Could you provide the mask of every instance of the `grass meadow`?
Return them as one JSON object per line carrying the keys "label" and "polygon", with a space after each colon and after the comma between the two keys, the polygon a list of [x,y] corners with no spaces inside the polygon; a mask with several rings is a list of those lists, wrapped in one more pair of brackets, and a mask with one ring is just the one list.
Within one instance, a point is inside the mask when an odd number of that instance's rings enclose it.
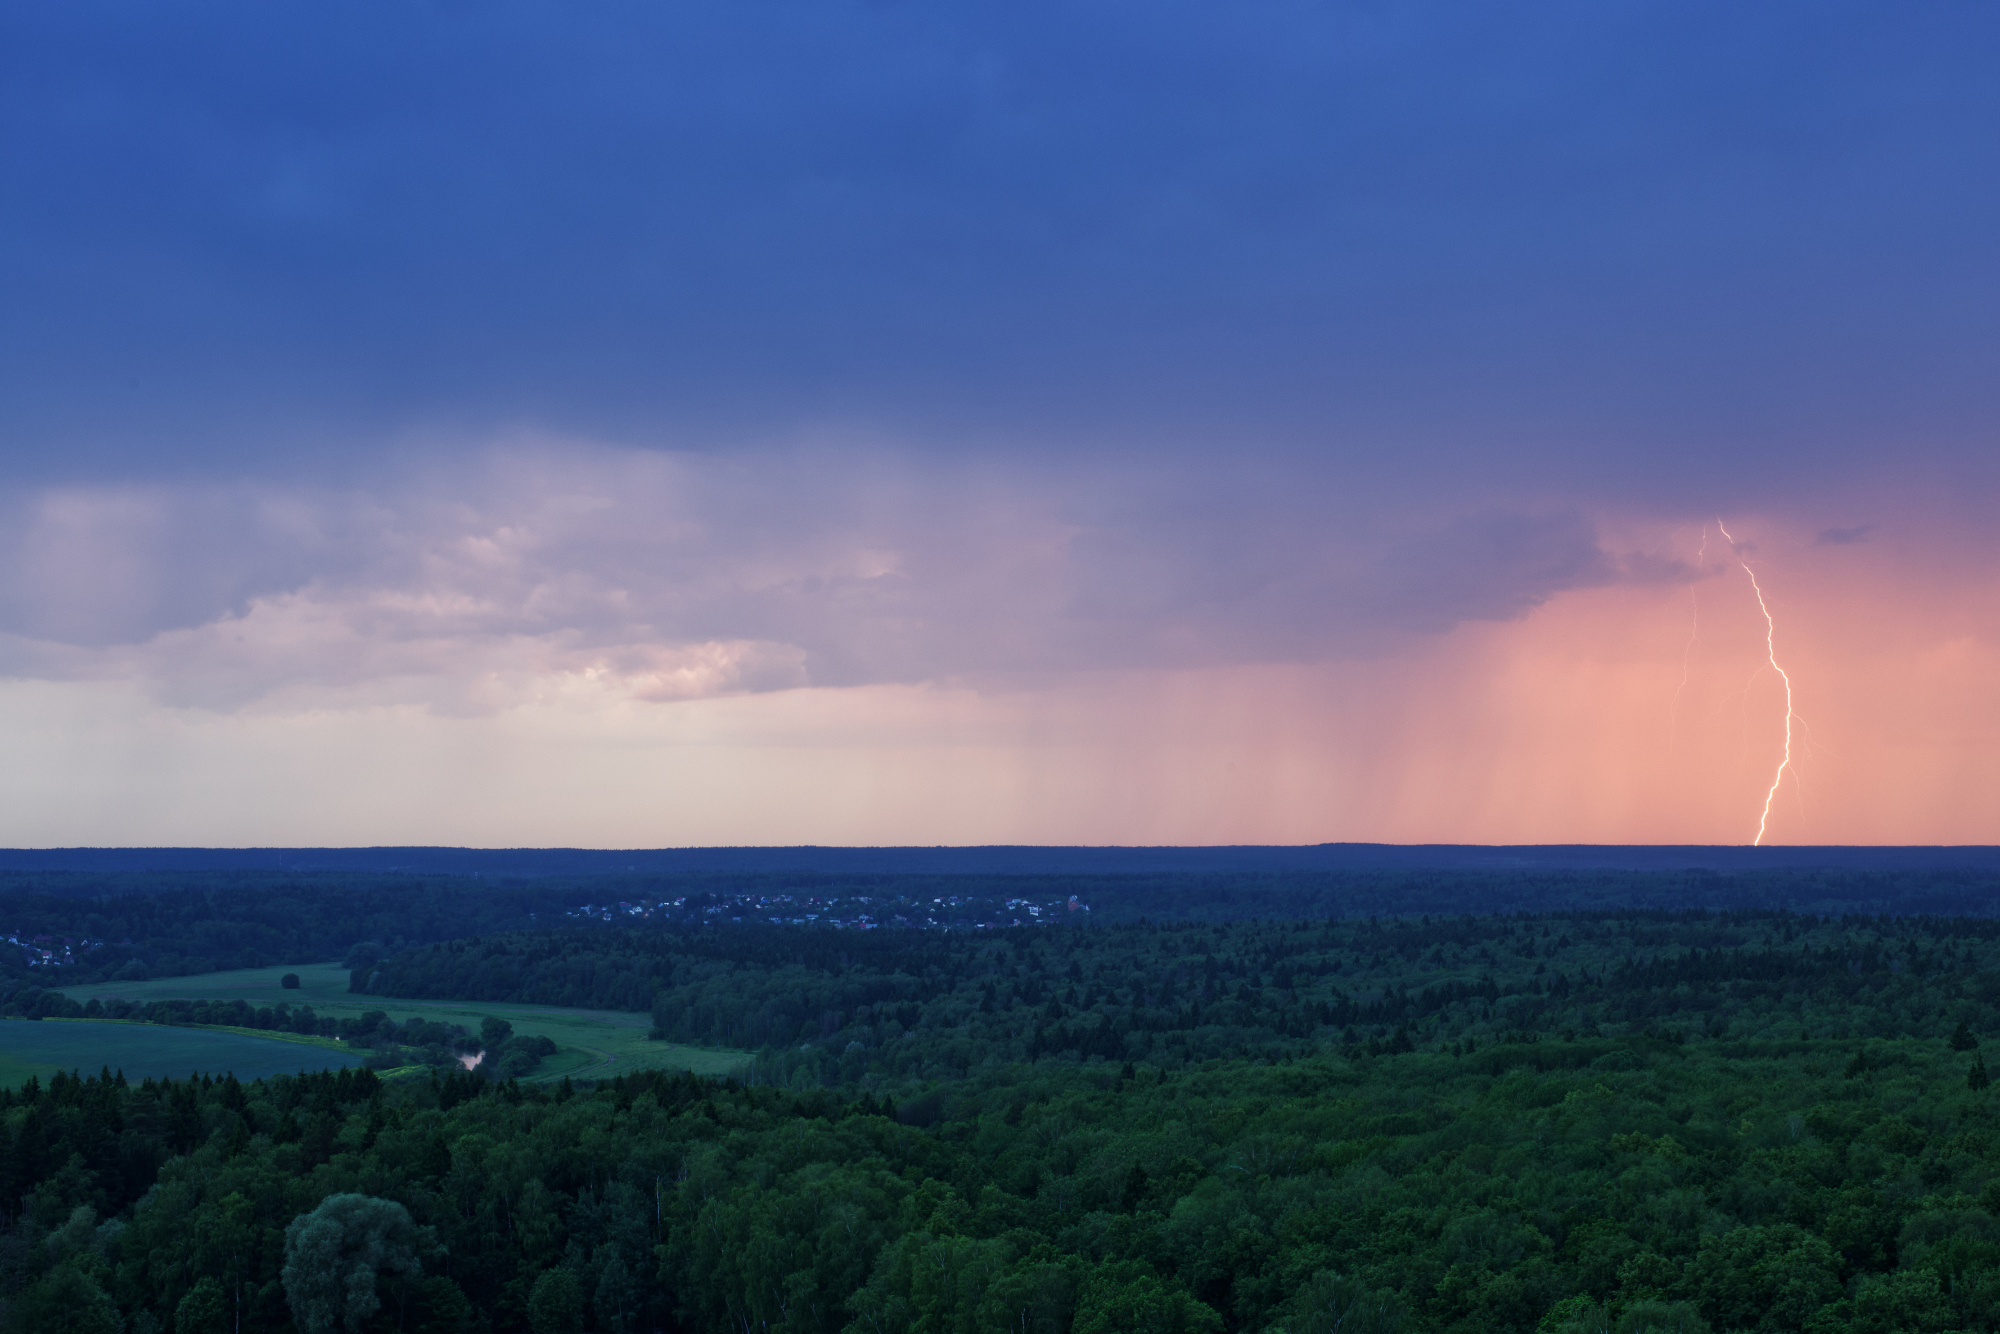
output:
{"label": "grass meadow", "polygon": [[[243,1000],[254,1006],[310,1004],[321,1016],[352,1017],[370,1010],[383,1010],[399,1022],[414,1016],[478,1029],[481,1019],[489,1014],[507,1020],[518,1034],[550,1037],[559,1048],[531,1077],[536,1081],[576,1078],[601,1079],[645,1069],[688,1069],[707,1076],[728,1074],[749,1060],[747,1053],[649,1041],[650,1016],[642,1013],[458,1001],[406,1001],[348,993],[348,972],[334,964],[223,971],[193,976],[65,988],[64,993],[79,1001],[122,999],[134,1002],[165,1000]],[[0,1025],[0,1083],[18,1083],[39,1069],[10,1073],[15,1054],[8,1041],[16,1027],[41,1027],[56,1021]],[[62,1068],[85,1067],[93,1071],[106,1062],[88,1054],[93,1039],[74,1038],[80,1055],[65,1059]],[[279,980],[290,971],[302,980],[299,989],[283,989]],[[148,1024],[138,1029],[146,1034],[214,1030],[179,1030]],[[114,1028],[119,1026],[70,1023],[67,1027]],[[105,1037],[106,1051],[121,1040]],[[245,1040],[271,1042],[268,1036]]]}
{"label": "grass meadow", "polygon": [[17,1087],[33,1075],[45,1081],[58,1070],[75,1070],[89,1076],[107,1067],[135,1082],[146,1077],[184,1078],[193,1072],[220,1074],[233,1071],[242,1080],[303,1071],[337,1068],[359,1062],[334,1043],[306,1043],[219,1029],[185,1028],[107,1021],[50,1019],[0,1021],[0,1086]]}

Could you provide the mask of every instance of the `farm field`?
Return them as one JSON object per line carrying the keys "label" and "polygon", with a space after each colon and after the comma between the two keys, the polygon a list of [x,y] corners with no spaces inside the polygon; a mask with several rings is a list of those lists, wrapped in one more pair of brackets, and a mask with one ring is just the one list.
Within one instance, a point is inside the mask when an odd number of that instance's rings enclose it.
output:
{"label": "farm field", "polygon": [[[560,1049],[534,1072],[533,1081],[557,1080],[564,1077],[600,1079],[647,1069],[687,1069],[703,1075],[726,1075],[748,1061],[748,1053],[648,1041],[649,1014],[481,1002],[396,1000],[348,993],[349,973],[335,964],[235,970],[138,982],[116,982],[64,989],[66,994],[79,1001],[242,1000],[254,1006],[311,1005],[316,1013],[339,1018],[380,1009],[399,1022],[415,1017],[477,1028],[483,1016],[505,1018],[519,1035],[549,1037]],[[298,973],[302,984],[297,990],[282,989],[280,979],[287,972]]]}
{"label": "farm field", "polygon": [[339,1068],[359,1061],[333,1046],[221,1030],[85,1020],[52,1019],[40,1021],[0,1020],[0,1086],[17,1087],[33,1075],[45,1081],[59,1070],[94,1074],[107,1067],[135,1082],[148,1077],[184,1078],[194,1072],[217,1074],[233,1072],[244,1081],[285,1073]]}

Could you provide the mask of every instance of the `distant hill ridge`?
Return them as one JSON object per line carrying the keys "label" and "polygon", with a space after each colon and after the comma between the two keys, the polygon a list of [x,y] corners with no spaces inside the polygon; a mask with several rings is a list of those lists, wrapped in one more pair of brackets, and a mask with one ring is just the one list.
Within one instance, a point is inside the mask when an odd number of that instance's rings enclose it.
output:
{"label": "distant hill ridge", "polygon": [[822,872],[834,874],[1151,874],[1172,873],[1441,870],[1476,871],[1587,870],[1752,872],[1816,869],[1851,871],[2000,870],[1998,846],[1735,846],[1497,845],[1329,843],[1320,845],[1156,847],[999,845],[964,847],[726,847],[613,850],[558,848],[483,849],[444,847],[294,848],[92,848],[0,849],[0,871],[243,871],[388,872],[507,876],[715,872]]}

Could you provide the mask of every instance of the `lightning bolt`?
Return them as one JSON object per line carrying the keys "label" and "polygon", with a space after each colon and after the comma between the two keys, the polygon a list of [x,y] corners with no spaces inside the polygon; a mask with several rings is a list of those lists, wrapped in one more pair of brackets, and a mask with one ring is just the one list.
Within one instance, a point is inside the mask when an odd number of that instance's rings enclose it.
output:
{"label": "lightning bolt", "polygon": [[1775,652],[1775,622],[1754,571],[1743,558],[1732,536],[1718,518],[1717,525],[1749,579],[1767,626],[1767,662],[1784,684],[1786,705],[1784,749],[1782,758],[1767,792],[1753,846],[1760,845],[1766,833],[1773,803],[1792,760],[1794,725],[1796,718],[1791,680],[1777,660]]}

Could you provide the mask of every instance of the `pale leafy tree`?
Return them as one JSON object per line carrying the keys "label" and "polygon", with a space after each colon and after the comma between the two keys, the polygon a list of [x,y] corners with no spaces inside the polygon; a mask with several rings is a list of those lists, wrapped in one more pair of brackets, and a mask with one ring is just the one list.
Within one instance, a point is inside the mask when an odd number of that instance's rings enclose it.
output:
{"label": "pale leafy tree", "polygon": [[286,1258],[281,1277],[299,1334],[331,1334],[338,1329],[356,1334],[382,1304],[376,1288],[381,1279],[395,1277],[414,1281],[422,1276],[421,1254],[436,1248],[432,1229],[417,1227],[399,1202],[350,1193],[328,1196],[316,1209],[295,1219],[286,1230]]}

